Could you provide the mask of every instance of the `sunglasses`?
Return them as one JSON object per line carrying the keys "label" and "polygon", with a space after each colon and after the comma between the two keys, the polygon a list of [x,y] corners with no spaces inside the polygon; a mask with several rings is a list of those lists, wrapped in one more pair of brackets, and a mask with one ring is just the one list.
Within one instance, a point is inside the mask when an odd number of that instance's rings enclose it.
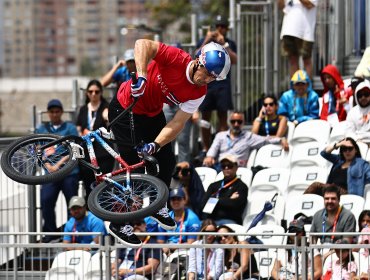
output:
{"label": "sunglasses", "polygon": [[352,146],[342,146],[341,149],[342,152],[350,152],[354,150],[354,147]]}
{"label": "sunglasses", "polygon": [[273,102],[269,103],[263,103],[263,106],[266,107],[270,106],[271,107],[275,105],[275,103]]}
{"label": "sunglasses", "polygon": [[180,171],[182,176],[187,176],[191,173],[191,169],[190,168],[186,168],[176,167],[175,172],[177,175]]}
{"label": "sunglasses", "polygon": [[298,82],[293,85],[302,86],[307,84],[303,82],[302,82]]}
{"label": "sunglasses", "polygon": [[234,168],[235,164],[231,163],[227,163],[229,164],[221,164],[221,167],[223,170],[227,168],[230,169]]}
{"label": "sunglasses", "polygon": [[370,96],[370,92],[366,91],[367,92],[358,93],[357,96],[358,99],[365,97],[368,98]]}
{"label": "sunglasses", "polygon": [[230,120],[230,123],[233,124],[238,123],[239,125],[242,124],[243,120]]}
{"label": "sunglasses", "polygon": [[87,90],[88,94],[93,94],[94,93],[99,94],[102,92],[99,90],[88,90],[88,92]]}

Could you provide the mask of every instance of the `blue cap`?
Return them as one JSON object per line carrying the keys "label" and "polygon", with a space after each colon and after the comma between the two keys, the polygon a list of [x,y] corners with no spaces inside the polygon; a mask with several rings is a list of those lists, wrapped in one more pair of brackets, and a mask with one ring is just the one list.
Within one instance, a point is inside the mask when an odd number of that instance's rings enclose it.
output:
{"label": "blue cap", "polygon": [[170,193],[170,198],[176,197],[185,198],[185,194],[182,188],[177,188],[173,189]]}
{"label": "blue cap", "polygon": [[60,100],[56,99],[53,99],[49,101],[47,105],[47,110],[49,110],[54,107],[55,107],[59,108],[63,110],[63,106]]}

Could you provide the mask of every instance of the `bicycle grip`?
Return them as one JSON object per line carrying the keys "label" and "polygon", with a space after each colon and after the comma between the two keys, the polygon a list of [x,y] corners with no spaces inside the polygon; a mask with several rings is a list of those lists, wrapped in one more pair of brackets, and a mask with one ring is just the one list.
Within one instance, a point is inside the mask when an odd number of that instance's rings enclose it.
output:
{"label": "bicycle grip", "polygon": [[132,84],[136,84],[138,81],[137,77],[136,76],[136,72],[130,72],[130,76],[132,80]]}

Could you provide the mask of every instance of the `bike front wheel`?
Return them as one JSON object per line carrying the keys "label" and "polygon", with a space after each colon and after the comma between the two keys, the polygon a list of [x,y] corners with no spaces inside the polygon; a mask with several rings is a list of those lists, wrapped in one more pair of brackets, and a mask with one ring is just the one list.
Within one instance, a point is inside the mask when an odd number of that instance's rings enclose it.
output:
{"label": "bike front wheel", "polygon": [[[88,202],[89,210],[93,212],[95,215],[104,220],[119,224],[123,224],[125,222],[136,221],[154,214],[166,204],[169,192],[165,183],[156,177],[144,174],[132,174],[130,177],[130,188],[124,190],[110,182],[104,182],[96,186],[89,195]],[[126,187],[127,187],[126,175],[111,178],[116,182]]]}
{"label": "bike front wheel", "polygon": [[58,181],[69,175],[69,174],[76,166],[78,162],[72,158],[72,147],[66,142],[56,144],[38,153],[39,148],[44,145],[61,138],[61,136],[50,134],[35,134],[23,137],[10,144],[3,153],[1,159],[1,167],[5,174],[10,178],[20,183],[34,185]]}

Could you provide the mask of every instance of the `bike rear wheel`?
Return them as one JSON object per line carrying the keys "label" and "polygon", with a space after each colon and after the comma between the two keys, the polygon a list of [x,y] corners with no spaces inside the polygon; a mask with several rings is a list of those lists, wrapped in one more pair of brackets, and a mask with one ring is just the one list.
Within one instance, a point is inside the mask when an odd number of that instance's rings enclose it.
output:
{"label": "bike rear wheel", "polygon": [[76,166],[78,162],[72,159],[72,147],[66,143],[60,143],[46,149],[39,156],[37,153],[38,148],[46,144],[61,138],[61,136],[50,134],[35,134],[23,137],[10,144],[3,153],[1,159],[1,167],[5,174],[10,178],[20,183],[34,185],[52,182],[60,180],[69,175],[69,174]]}
{"label": "bike rear wheel", "polygon": [[[130,176],[131,192],[123,191],[112,183],[108,182],[104,182],[95,187],[90,194],[88,200],[88,207],[95,215],[104,220],[119,224],[123,224],[125,222],[135,221],[154,214],[166,204],[169,192],[165,183],[156,177],[144,174],[133,174]],[[122,175],[111,179],[126,187],[126,175]]]}

